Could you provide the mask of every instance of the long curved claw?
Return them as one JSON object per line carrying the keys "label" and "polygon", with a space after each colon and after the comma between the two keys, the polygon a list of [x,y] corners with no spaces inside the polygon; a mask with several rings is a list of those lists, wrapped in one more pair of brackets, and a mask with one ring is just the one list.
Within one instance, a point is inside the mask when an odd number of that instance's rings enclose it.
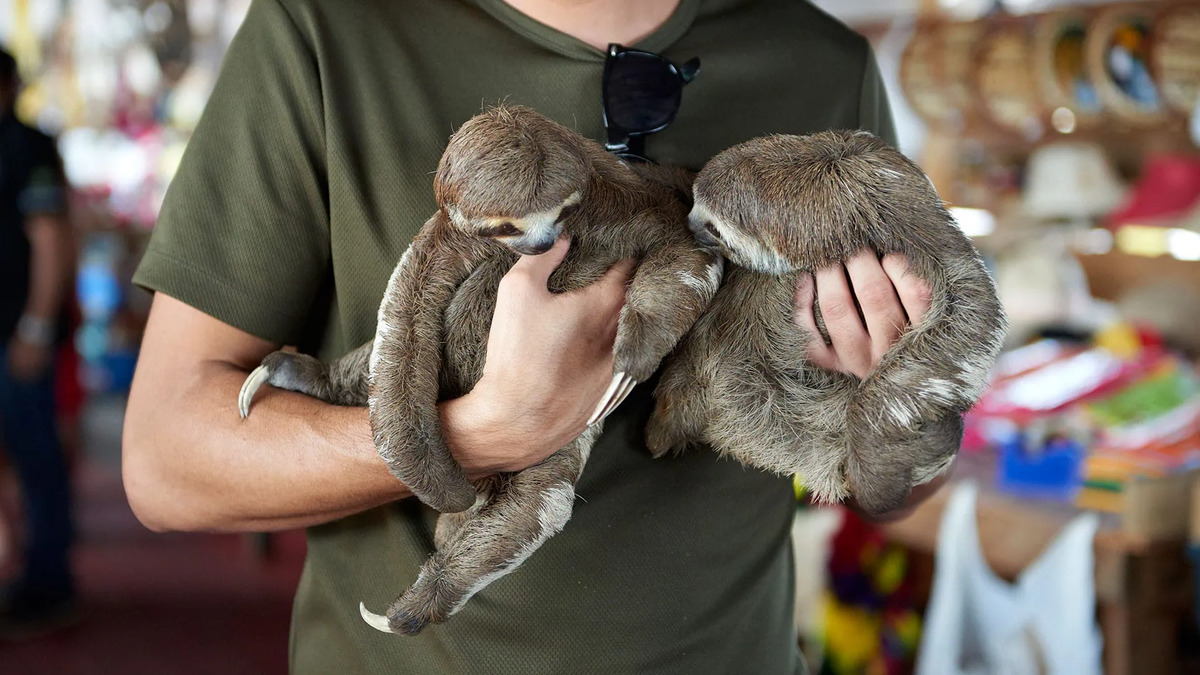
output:
{"label": "long curved claw", "polygon": [[609,404],[599,418],[603,420],[613,413],[625,399],[637,384],[637,381],[628,376],[624,376],[621,385],[614,394]]}
{"label": "long curved claw", "polygon": [[625,378],[624,373],[616,373],[604,395],[601,399],[592,415],[586,424],[590,426],[601,420],[609,404],[616,394]]}
{"label": "long curved claw", "polygon": [[619,393],[618,397],[606,415],[610,414],[616,410],[626,399],[639,382],[628,377],[626,384]]}
{"label": "long curved claw", "polygon": [[387,618],[369,611],[365,606],[365,602],[360,602],[360,615],[367,624],[378,631],[389,634],[396,634],[390,626]]}
{"label": "long curved claw", "polygon": [[260,365],[248,375],[241,388],[238,399],[238,408],[242,419],[248,418],[250,405],[257,391],[268,379],[270,375],[270,371],[266,366]]}

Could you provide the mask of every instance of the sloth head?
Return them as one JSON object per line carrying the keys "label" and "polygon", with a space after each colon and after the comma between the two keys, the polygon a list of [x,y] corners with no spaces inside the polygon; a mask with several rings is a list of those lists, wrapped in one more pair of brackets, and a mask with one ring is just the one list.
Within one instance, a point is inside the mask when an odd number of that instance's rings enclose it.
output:
{"label": "sloth head", "polygon": [[545,252],[554,244],[581,200],[591,177],[591,170],[582,147],[560,127],[531,109],[513,106],[498,106],[473,117],[452,136],[439,164],[434,181],[435,193],[439,206],[457,228],[478,236],[493,239],[518,253],[535,255]]}
{"label": "sloth head", "polygon": [[764,273],[779,275],[798,269],[814,269],[845,258],[865,247],[900,251],[900,234],[936,246],[953,222],[931,182],[917,166],[881,139],[865,131],[828,131],[805,136],[766,136],[743,143],[718,154],[702,170],[694,183],[694,207],[689,216],[689,226],[700,244],[719,249],[732,263]]}

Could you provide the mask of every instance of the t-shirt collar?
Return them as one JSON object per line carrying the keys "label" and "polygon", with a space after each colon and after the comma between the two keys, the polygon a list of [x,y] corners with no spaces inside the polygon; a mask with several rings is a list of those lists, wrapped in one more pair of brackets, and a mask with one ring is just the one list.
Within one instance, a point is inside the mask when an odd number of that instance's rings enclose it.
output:
{"label": "t-shirt collar", "polygon": [[[495,18],[529,40],[568,57],[582,60],[603,61],[606,53],[578,39],[540,22],[526,15],[502,0],[471,0]],[[656,30],[635,44],[626,46],[653,52],[663,52],[685,33],[694,21],[702,0],[680,0],[679,4],[669,18]]]}

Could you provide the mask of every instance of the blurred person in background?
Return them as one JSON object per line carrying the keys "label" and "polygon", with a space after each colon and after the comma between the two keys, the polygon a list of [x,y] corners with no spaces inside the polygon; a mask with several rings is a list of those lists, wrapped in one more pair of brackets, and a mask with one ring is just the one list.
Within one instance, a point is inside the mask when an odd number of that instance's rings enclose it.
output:
{"label": "blurred person in background", "polygon": [[0,598],[0,636],[15,636],[50,629],[72,620],[76,614],[76,597],[69,561],[69,548],[72,537],[71,500],[67,462],[58,437],[55,396],[55,360],[65,335],[64,316],[74,258],[69,228],[65,216],[66,189],[62,168],[53,139],[17,120],[13,109],[21,84],[14,57],[0,50],[0,425],[2,442],[23,494],[24,542],[19,575]]}
{"label": "blurred person in background", "polygon": [[[174,179],[135,282],[155,292],[126,418],[123,469],[128,498],[141,522],[158,531],[256,531],[308,527],[308,555],[294,608],[290,657],[293,673],[612,672],[803,672],[794,623],[789,532],[796,506],[791,480],[748,469],[703,450],[653,461],[641,441],[654,387],[645,383],[609,418],[578,486],[579,499],[570,524],[513,573],[482,590],[448,622],[411,637],[383,635],[363,624],[357,603],[381,610],[412,581],[431,550],[434,518],[388,471],[374,448],[366,408],[339,407],[290,392],[262,390],[248,419],[240,420],[236,403],[246,373],[283,344],[333,359],[373,337],[382,289],[413,236],[436,208],[430,179],[451,131],[480,110],[481,101],[524,104],[595,139],[604,139],[600,108],[605,46],[614,42],[664,54],[677,64],[698,55],[704,64],[670,129],[649,139],[647,151],[655,160],[697,168],[718,151],[761,134],[863,127],[895,143],[891,119],[876,61],[866,40],[802,0],[358,0],[255,0],[226,57],[220,77]],[[612,345],[630,266],[620,265],[588,289],[552,297],[545,281],[567,250],[563,241],[548,253],[520,259],[499,291],[483,377],[470,394],[441,404],[444,436],[457,459],[476,477],[537,464],[579,434],[612,377]],[[905,273],[905,261],[864,252],[801,283],[796,311],[811,321],[815,286],[833,341],[811,345],[817,363],[864,377],[905,327],[926,311],[928,288]]]}

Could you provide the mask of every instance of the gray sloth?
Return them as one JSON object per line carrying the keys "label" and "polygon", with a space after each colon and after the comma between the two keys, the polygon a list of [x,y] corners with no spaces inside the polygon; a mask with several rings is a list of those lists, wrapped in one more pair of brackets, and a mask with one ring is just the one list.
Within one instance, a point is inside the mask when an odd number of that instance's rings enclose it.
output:
{"label": "gray sloth", "polygon": [[[799,473],[817,499],[837,501],[852,495],[867,512],[884,513],[900,505],[914,486],[931,480],[951,465],[963,433],[961,414],[981,395],[1007,326],[993,283],[975,249],[954,223],[927,177],[918,167],[878,138],[862,130],[759,138],[728,149],[711,160],[695,179],[690,225],[700,241],[721,251],[730,263],[717,297],[667,362],[655,393],[657,405],[646,431],[647,445],[656,456],[702,442],[747,464],[787,475]],[[863,248],[908,255],[911,273],[926,281],[932,289],[931,308],[920,323],[907,330],[865,380],[813,366],[804,356],[810,336],[792,322],[798,276],[847,259]],[[818,329],[828,345],[830,339],[818,314]]]}
{"label": "gray sloth", "polygon": [[[565,525],[572,511],[576,484],[605,418],[638,382],[647,380],[712,299],[720,282],[724,259],[698,245],[687,227],[692,175],[680,169],[620,161],[596,143],[524,107],[496,107],[472,118],[451,137],[433,181],[439,210],[424,226],[395,268],[380,306],[375,339],[334,363],[323,364],[311,357],[281,352],[271,353],[246,381],[238,405],[244,417],[255,392],[264,382],[342,405],[368,405],[375,444],[391,471],[421,500],[441,512],[434,538],[437,550],[424,565],[416,582],[389,608],[386,618],[359,607],[365,621],[381,631],[411,635],[456,613],[476,591],[509,572]],[[597,280],[618,260],[634,257],[638,265],[628,287],[614,342],[614,379],[583,434],[543,462],[522,471],[471,481],[444,444],[436,403],[468,393],[481,376],[499,282],[521,254],[541,254],[564,233],[571,235],[570,252],[548,281],[553,293],[579,289]]]}

